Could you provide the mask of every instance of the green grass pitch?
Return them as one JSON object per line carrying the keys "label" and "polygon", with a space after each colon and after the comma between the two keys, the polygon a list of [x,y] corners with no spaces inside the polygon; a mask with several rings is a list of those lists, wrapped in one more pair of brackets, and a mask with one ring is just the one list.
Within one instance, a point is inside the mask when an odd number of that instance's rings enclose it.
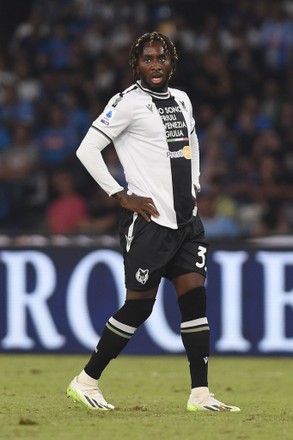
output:
{"label": "green grass pitch", "polygon": [[100,382],[105,398],[116,406],[116,410],[107,412],[92,412],[66,398],[66,388],[71,378],[83,368],[89,356],[71,355],[6,355],[0,355],[0,387],[1,393],[0,416],[0,439],[59,440],[91,439],[108,440],[187,440],[191,439],[210,440],[293,440],[293,428],[292,394],[293,386],[293,359],[280,357],[270,358],[223,357],[213,356],[210,360],[210,389],[218,399],[241,407],[241,413],[188,413],[185,408],[189,392],[188,366],[184,356],[121,356],[111,363]]}

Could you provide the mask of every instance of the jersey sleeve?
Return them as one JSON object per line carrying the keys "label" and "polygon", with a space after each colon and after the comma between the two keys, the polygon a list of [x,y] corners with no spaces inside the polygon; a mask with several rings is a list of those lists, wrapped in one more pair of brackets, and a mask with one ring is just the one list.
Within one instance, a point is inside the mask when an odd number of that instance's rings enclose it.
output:
{"label": "jersey sleeve", "polygon": [[121,93],[116,95],[111,99],[102,112],[93,123],[91,127],[81,143],[76,153],[78,157],[87,170],[96,181],[104,190],[110,196],[124,189],[113,177],[110,173],[104,160],[101,152],[110,142],[115,140],[128,126],[132,120],[132,114],[133,110],[129,99]]}
{"label": "jersey sleeve", "polygon": [[77,156],[87,170],[104,191],[110,196],[124,189],[113,177],[110,173],[102,156],[101,152],[109,143],[109,139],[98,130],[93,127],[91,127],[86,134],[76,152]]}
{"label": "jersey sleeve", "polygon": [[114,96],[108,103],[103,111],[93,123],[93,127],[102,132],[110,141],[114,141],[117,136],[118,136],[128,127],[132,120],[133,112],[133,103],[128,99],[127,95],[123,95],[122,93]]}

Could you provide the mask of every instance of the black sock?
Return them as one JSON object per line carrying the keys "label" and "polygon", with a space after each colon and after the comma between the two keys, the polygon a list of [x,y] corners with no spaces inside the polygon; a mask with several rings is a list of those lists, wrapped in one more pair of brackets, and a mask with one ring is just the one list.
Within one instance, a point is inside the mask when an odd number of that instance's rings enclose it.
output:
{"label": "black sock", "polygon": [[123,306],[116,314],[112,316],[106,324],[98,344],[89,361],[84,369],[87,374],[93,378],[99,379],[102,373],[111,360],[119,355],[119,354],[125,347],[139,326],[150,316],[155,300],[153,299],[138,299],[136,300],[126,300]]}
{"label": "black sock", "polygon": [[210,333],[208,323],[206,316],[206,300],[205,287],[203,286],[187,292],[178,299],[178,303],[181,311],[181,333],[182,341],[186,351],[189,363],[192,388],[199,387],[208,387],[208,361],[210,342]]}

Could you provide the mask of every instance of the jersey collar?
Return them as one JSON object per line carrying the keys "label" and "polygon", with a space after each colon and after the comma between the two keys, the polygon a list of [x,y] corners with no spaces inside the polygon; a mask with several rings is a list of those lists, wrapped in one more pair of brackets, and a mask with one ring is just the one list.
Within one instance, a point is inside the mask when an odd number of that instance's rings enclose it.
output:
{"label": "jersey collar", "polygon": [[147,88],[143,87],[140,80],[139,80],[135,82],[139,88],[145,92],[149,94],[153,97],[157,99],[167,99],[171,97],[171,94],[168,88],[166,92],[155,92]]}

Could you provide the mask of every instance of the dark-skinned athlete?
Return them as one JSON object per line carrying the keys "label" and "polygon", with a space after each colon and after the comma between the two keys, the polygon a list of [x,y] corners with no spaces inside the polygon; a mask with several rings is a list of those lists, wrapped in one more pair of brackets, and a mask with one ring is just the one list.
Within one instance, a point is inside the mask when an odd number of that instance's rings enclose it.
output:
{"label": "dark-skinned athlete", "polygon": [[[176,48],[169,38],[159,32],[145,33],[133,43],[130,53],[130,63],[134,76],[134,84],[121,93],[116,94],[109,102],[102,113],[92,124],[77,150],[77,156],[91,175],[102,188],[121,205],[120,236],[124,260],[126,295],[125,303],[107,322],[95,350],[82,371],[69,383],[67,395],[92,410],[113,410],[114,406],[106,401],[98,385],[98,381],[109,362],[120,354],[135,332],[151,314],[162,277],[169,279],[173,284],[181,314],[180,332],[190,368],[191,390],[187,403],[187,411],[238,412],[238,407],[225,404],[215,398],[208,388],[208,363],[210,351],[210,331],[206,313],[206,291],[205,287],[207,252],[208,246],[205,239],[204,229],[196,207],[196,194],[200,190],[199,175],[199,147],[190,99],[185,92],[168,86],[178,60]],[[109,172],[101,152],[112,141],[125,173],[127,188],[122,188]]]}

